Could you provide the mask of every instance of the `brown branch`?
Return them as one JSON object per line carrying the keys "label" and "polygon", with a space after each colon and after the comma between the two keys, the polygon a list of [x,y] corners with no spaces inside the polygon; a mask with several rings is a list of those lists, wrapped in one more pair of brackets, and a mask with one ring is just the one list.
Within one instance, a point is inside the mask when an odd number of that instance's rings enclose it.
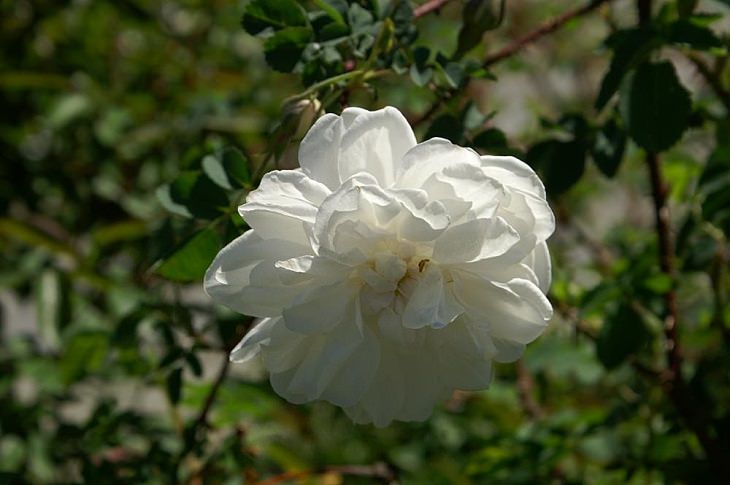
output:
{"label": "brown branch", "polygon": [[521,402],[522,406],[532,419],[539,420],[545,417],[545,412],[540,405],[534,398],[534,381],[530,372],[521,360],[516,361],[517,380],[517,384],[520,402]]}
{"label": "brown branch", "polygon": [[[483,63],[484,68],[489,67],[503,60],[508,58],[545,36],[557,30],[570,20],[587,14],[594,10],[601,5],[613,0],[593,0],[585,6],[570,10],[543,24],[533,31],[522,37],[498,51],[486,57]],[[421,124],[429,119],[441,108],[445,101],[451,98],[459,89],[446,90],[443,95],[439,96],[424,114],[414,119],[411,124],[415,126]]]}
{"label": "brown branch", "polygon": [[[646,158],[651,183],[657,233],[660,265],[661,270],[674,281],[676,280],[673,258],[674,251],[672,242],[667,199],[668,190],[663,180],[658,157],[655,153],[647,153]],[[678,310],[676,292],[672,286],[664,295],[666,310],[664,320],[664,330],[666,341],[667,364],[673,379],[681,379],[681,371],[682,357],[677,335]]]}
{"label": "brown branch", "polygon": [[[664,376],[662,384],[671,401],[690,430],[697,436],[715,476],[725,482],[730,481],[730,464],[722,445],[712,431],[712,425],[703,410],[707,407],[696,401],[683,378],[681,370],[682,356],[677,333],[678,311],[676,291],[673,286],[664,295],[665,304],[664,329],[668,371]],[[674,264],[674,251],[672,242],[667,199],[668,189],[662,177],[658,156],[653,153],[647,153],[646,158],[651,182],[659,250],[660,269],[675,282],[676,278]]]}
{"label": "brown branch", "polygon": [[439,9],[452,0],[431,0],[420,5],[414,9],[413,14],[414,18],[418,18],[423,16],[431,12]]}
{"label": "brown branch", "polygon": [[483,62],[483,67],[489,67],[505,59],[510,57],[543,37],[557,30],[572,19],[588,14],[603,4],[612,0],[592,0],[591,2],[583,6],[565,12],[557,17],[546,22],[533,31],[518,39],[493,54],[489,55]]}

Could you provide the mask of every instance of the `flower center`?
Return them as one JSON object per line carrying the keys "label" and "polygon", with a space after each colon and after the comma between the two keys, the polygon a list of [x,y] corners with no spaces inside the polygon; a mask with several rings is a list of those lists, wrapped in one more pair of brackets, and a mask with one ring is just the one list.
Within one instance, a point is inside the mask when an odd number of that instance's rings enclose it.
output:
{"label": "flower center", "polygon": [[362,283],[361,298],[365,313],[376,314],[389,307],[397,314],[401,313],[407,303],[409,298],[421,275],[432,261],[424,252],[413,246],[401,246],[396,248],[390,247],[383,251],[375,253],[371,259],[357,268],[356,274]]}

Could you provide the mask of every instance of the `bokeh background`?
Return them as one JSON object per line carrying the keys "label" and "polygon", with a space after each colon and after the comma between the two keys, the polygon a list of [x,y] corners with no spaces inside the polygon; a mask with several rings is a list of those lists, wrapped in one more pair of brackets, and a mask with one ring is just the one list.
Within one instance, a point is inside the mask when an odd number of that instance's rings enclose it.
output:
{"label": "bokeh background", "polygon": [[[554,19],[589,5],[589,1],[507,1],[499,22],[499,2],[451,1],[424,13],[422,1],[300,2],[315,26],[302,46],[271,52],[267,30],[254,37],[240,25],[249,1],[101,1],[1,0],[0,11],[0,483],[457,483],[727,483],[710,455],[730,460],[730,321],[727,239],[730,179],[728,1],[599,1],[485,70],[473,67]],[[483,392],[456,393],[424,423],[397,423],[385,429],[354,425],[329,403],[292,406],[273,393],[259,365],[228,365],[227,352],[253,322],[212,304],[202,290],[202,272],[220,247],[247,227],[234,210],[267,169],[296,166],[296,143],[321,109],[337,112],[346,104],[367,107],[396,106],[412,120],[420,139],[438,134],[488,153],[515,153],[538,168],[546,180],[559,227],[551,240],[555,278],[550,297],[557,311],[548,331],[529,347],[521,362],[497,366],[493,387]],[[668,188],[674,275],[660,268],[652,189],[644,150],[627,137],[616,99],[601,111],[594,104],[609,65],[620,53],[608,35],[637,26],[637,3],[650,4],[653,24],[671,30],[682,18],[703,31],[653,47],[652,59],[670,61],[692,101],[679,142],[660,154],[662,177]],[[676,296],[678,336],[683,358],[682,387],[672,387],[666,372],[665,300],[670,292]],[[349,41],[315,53],[302,47],[313,43],[328,7],[343,12],[341,36]],[[326,81],[355,68],[378,73],[372,80]],[[473,41],[462,55],[464,25],[480,15]],[[600,159],[600,136],[618,156]],[[284,103],[308,87],[309,103]],[[671,112],[678,100],[664,95],[658,102]],[[491,14],[463,12],[477,3]]]}

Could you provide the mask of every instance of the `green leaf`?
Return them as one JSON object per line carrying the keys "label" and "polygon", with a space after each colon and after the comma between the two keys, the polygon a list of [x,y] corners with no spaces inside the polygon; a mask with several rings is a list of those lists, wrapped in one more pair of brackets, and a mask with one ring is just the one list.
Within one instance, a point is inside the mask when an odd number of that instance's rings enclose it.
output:
{"label": "green leaf", "polygon": [[613,49],[614,53],[609,68],[602,81],[599,93],[595,103],[596,110],[601,110],[607,103],[618,89],[625,75],[648,55],[659,42],[655,33],[644,29],[628,29],[615,32],[606,42]]}
{"label": "green leaf", "polygon": [[306,26],[307,22],[306,14],[302,7],[294,0],[254,0],[246,6],[242,20],[242,27],[250,34],[255,35],[268,28],[279,30],[287,27]]}
{"label": "green leaf", "polygon": [[575,141],[548,140],[534,145],[527,153],[528,162],[537,166],[542,175],[548,193],[557,194],[564,192],[574,185],[582,177],[585,167],[585,148],[581,142]]}
{"label": "green leaf", "polygon": [[221,241],[219,236],[213,229],[207,228],[196,233],[182,244],[168,257],[163,261],[157,269],[157,273],[170,280],[182,282],[194,281],[202,278],[206,270],[221,247]]}
{"label": "green leaf", "polygon": [[348,6],[346,0],[314,0],[314,4],[320,8],[333,20],[338,24],[345,25],[345,21],[344,16],[347,12]]}
{"label": "green leaf", "polygon": [[508,149],[508,143],[505,133],[496,128],[490,128],[483,131],[474,137],[472,145],[489,153],[490,154],[503,152]]}
{"label": "green leaf", "polygon": [[687,127],[691,106],[690,95],[679,81],[672,63],[666,61],[657,64],[647,63],[642,65],[623,83],[620,99],[620,110],[630,136],[640,146],[650,152],[657,153],[670,147],[679,140]]}
{"label": "green leaf", "polygon": [[454,55],[454,59],[459,59],[467,52],[480,43],[483,35],[487,31],[498,28],[501,24],[504,17],[504,12],[505,0],[468,0],[462,11],[462,26],[459,32],[456,51]]}
{"label": "green leaf", "polygon": [[433,69],[428,64],[430,56],[430,50],[425,47],[416,47],[413,51],[413,62],[410,68],[410,77],[415,84],[422,87],[426,85],[431,80],[433,73]]}
{"label": "green leaf", "polygon": [[608,369],[612,369],[620,365],[630,356],[642,348],[649,339],[650,335],[641,316],[629,305],[622,305],[617,311],[607,316],[599,333],[596,342],[597,355],[602,364]]}
{"label": "green leaf", "polygon": [[275,70],[282,72],[290,72],[294,69],[309,41],[312,37],[312,31],[307,27],[288,27],[279,31],[274,35],[266,40],[264,44],[264,52],[267,63]]}
{"label": "green leaf", "polygon": [[217,217],[229,204],[227,195],[206,175],[199,171],[183,171],[172,184],[159,188],[156,195],[164,207],[174,213],[189,217],[197,217],[203,219],[211,219]]}
{"label": "green leaf", "polygon": [[355,34],[368,33],[374,20],[372,13],[367,10],[356,3],[352,3],[349,8],[347,14],[347,19],[353,33]]}
{"label": "green leaf", "polygon": [[238,189],[242,187],[250,187],[252,182],[249,167],[249,162],[243,153],[235,147],[227,147],[215,154],[208,155],[202,159],[202,168],[206,175],[215,183],[219,186],[227,190]]}
{"label": "green leaf", "polygon": [[107,355],[109,344],[108,335],[100,331],[87,331],[75,334],[65,346],[63,355],[60,362],[60,369],[63,380],[67,385],[77,381],[82,377],[88,374],[100,370]]}
{"label": "green leaf", "polygon": [[610,179],[616,175],[624,154],[627,138],[626,134],[612,118],[597,133],[591,151],[592,159],[601,172]]}
{"label": "green leaf", "polygon": [[444,114],[435,119],[425,134],[425,139],[429,139],[435,137],[439,137],[447,139],[455,143],[460,143],[463,135],[463,130],[460,120],[451,114]]}
{"label": "green leaf", "polygon": [[169,399],[171,403],[176,404],[180,401],[181,396],[182,392],[182,373],[183,369],[179,367],[172,370],[168,375],[166,379],[166,388]]}
{"label": "green leaf", "polygon": [[722,40],[716,36],[712,30],[703,26],[699,26],[687,19],[681,19],[670,25],[667,36],[668,40],[673,43],[687,45],[694,49],[703,50],[709,50],[715,48],[722,48],[723,44]]}
{"label": "green leaf", "polygon": [[466,79],[465,71],[462,65],[456,62],[449,62],[444,65],[438,64],[441,71],[448,86],[453,89],[458,89],[463,84]]}

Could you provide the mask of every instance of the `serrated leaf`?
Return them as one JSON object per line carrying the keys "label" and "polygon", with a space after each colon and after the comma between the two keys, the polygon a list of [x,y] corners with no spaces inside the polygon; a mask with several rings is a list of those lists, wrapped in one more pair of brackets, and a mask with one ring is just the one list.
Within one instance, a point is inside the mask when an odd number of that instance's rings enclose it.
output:
{"label": "serrated leaf", "polygon": [[307,20],[305,12],[299,4],[294,0],[254,0],[246,6],[242,20],[242,27],[250,34],[255,35],[268,28],[279,30],[287,27],[306,26]]}
{"label": "serrated leaf", "polygon": [[608,315],[603,324],[597,338],[596,345],[597,355],[602,364],[608,369],[612,369],[620,365],[630,356],[642,348],[648,340],[650,336],[641,316],[629,305],[622,305],[617,311]]}
{"label": "serrated leaf", "polygon": [[599,93],[595,103],[595,108],[600,111],[607,103],[618,89],[626,74],[643,60],[659,42],[654,32],[643,29],[628,29],[614,33],[607,42],[612,48],[614,52],[609,68],[602,81]]}
{"label": "serrated leaf", "polygon": [[627,138],[626,134],[618,125],[612,118],[597,132],[591,152],[592,158],[599,170],[606,176],[611,178],[616,175],[624,154]]}
{"label": "serrated leaf", "polygon": [[249,168],[249,162],[243,153],[235,147],[227,147],[215,154],[208,155],[202,159],[202,168],[206,175],[215,183],[219,186],[227,190],[237,189],[251,185],[251,174]]}
{"label": "serrated leaf", "polygon": [[620,95],[620,110],[629,134],[638,145],[650,152],[657,153],[669,148],[679,140],[687,127],[691,106],[690,95],[680,82],[672,63],[666,61],[657,64],[647,63],[642,65],[623,83]]}
{"label": "serrated leaf", "polygon": [[221,240],[217,233],[209,227],[196,233],[184,242],[169,256],[163,260],[155,272],[168,279],[180,282],[186,282],[200,280],[208,267],[221,247]]}
{"label": "serrated leaf", "polygon": [[309,41],[312,37],[312,31],[306,27],[286,27],[264,41],[264,52],[267,63],[275,70],[282,72],[290,72],[294,69]]}

